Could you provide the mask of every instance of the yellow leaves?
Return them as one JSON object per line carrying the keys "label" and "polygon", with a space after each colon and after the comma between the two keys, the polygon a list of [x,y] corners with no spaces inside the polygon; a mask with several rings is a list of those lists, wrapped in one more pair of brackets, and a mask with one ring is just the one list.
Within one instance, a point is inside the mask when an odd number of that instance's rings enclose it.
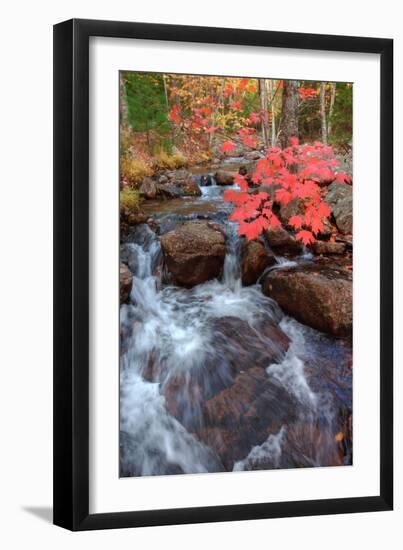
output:
{"label": "yellow leaves", "polygon": [[338,432],[335,436],[335,438],[334,438],[336,442],[340,442],[344,439],[344,435],[342,431]]}

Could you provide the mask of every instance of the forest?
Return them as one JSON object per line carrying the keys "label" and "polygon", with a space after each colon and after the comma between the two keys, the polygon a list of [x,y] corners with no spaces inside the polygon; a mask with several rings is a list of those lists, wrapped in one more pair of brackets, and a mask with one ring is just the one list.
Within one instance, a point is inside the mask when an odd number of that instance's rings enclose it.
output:
{"label": "forest", "polygon": [[353,83],[132,72],[119,72],[120,160],[120,471],[122,477],[287,468],[351,465],[353,460],[352,406],[353,140]]}
{"label": "forest", "polygon": [[[139,73],[120,73],[120,113],[122,130],[121,137],[121,185],[135,189],[145,176],[152,176],[165,169],[181,168],[212,161],[214,165],[224,156],[239,157],[246,150],[251,158],[256,151],[269,153],[265,161],[259,163],[254,175],[238,174],[236,182],[246,192],[252,183],[256,185],[262,182],[282,186],[269,201],[262,194],[251,198],[241,194],[227,193],[229,199],[233,198],[238,206],[233,219],[243,223],[240,229],[247,236],[258,236],[262,230],[280,224],[273,208],[275,200],[284,205],[295,199],[309,199],[304,217],[293,217],[289,225],[301,230],[296,235],[306,244],[313,242],[319,229],[323,228],[321,219],[331,214],[322,199],[319,186],[323,180],[348,182],[349,175],[341,171],[332,171],[340,163],[335,157],[335,151],[348,156],[352,145],[352,85],[348,83],[335,83],[242,78],[209,77]],[[247,214],[256,211],[263,214],[254,217]]]}

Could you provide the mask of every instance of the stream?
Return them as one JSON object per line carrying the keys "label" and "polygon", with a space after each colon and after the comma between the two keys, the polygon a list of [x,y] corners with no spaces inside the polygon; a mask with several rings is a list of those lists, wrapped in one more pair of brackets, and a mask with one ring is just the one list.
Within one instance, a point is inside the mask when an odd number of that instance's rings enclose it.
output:
{"label": "stream", "polygon": [[[351,346],[349,342],[322,334],[285,315],[274,301],[263,294],[259,284],[243,287],[240,278],[240,242],[235,224],[227,222],[231,206],[223,201],[222,194],[228,187],[213,185],[201,186],[202,196],[160,202],[148,201],[146,208],[156,221],[162,234],[174,229],[177,224],[185,220],[210,219],[222,225],[227,235],[224,268],[221,280],[212,280],[189,289],[166,284],[159,236],[146,224],[134,226],[125,237],[120,251],[134,276],[130,303],[122,304],[120,314],[121,350],[120,369],[120,477],[267,469],[348,465],[352,463],[351,426],[352,395]],[[291,263],[289,259],[278,257],[276,268]],[[309,260],[309,254],[291,260],[296,262]]]}

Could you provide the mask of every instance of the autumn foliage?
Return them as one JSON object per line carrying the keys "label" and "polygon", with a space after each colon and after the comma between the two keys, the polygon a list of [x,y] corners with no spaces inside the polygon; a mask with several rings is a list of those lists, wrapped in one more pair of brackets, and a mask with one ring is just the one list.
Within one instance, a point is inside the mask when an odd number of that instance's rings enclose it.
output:
{"label": "autumn foliage", "polygon": [[[315,241],[317,235],[324,230],[323,220],[331,215],[329,208],[324,200],[322,184],[329,181],[350,182],[348,176],[343,172],[336,172],[339,162],[335,159],[332,147],[317,142],[312,145],[300,145],[297,138],[291,138],[289,147],[282,149],[269,147],[265,157],[258,162],[252,177],[252,183],[257,186],[274,186],[274,195],[263,191],[254,192],[250,187],[246,177],[238,174],[234,182],[240,187],[240,191],[228,190],[224,192],[224,200],[234,203],[235,209],[229,220],[239,222],[239,235],[243,235],[248,239],[255,239],[265,230],[278,228],[282,223],[274,212],[274,205],[286,205],[296,199],[300,201],[302,213],[285,220],[285,224],[295,230],[297,239],[308,245]],[[229,151],[229,145],[224,143],[222,147],[223,152]]]}

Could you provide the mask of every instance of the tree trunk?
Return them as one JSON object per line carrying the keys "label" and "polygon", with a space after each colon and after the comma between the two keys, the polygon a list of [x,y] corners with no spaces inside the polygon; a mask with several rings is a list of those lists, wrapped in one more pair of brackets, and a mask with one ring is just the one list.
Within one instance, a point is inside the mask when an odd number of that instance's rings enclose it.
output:
{"label": "tree trunk", "polygon": [[275,113],[275,101],[273,85],[273,80],[269,80],[269,93],[271,108],[271,146],[274,147],[276,146],[276,134]]}
{"label": "tree trunk", "polygon": [[119,72],[120,96],[120,122],[122,126],[127,127],[128,125],[128,108],[126,88],[126,84],[125,75],[123,71]]}
{"label": "tree trunk", "polygon": [[320,105],[321,119],[322,141],[323,144],[327,145],[327,133],[326,110],[326,95],[325,84],[323,81],[320,85]]}
{"label": "tree trunk", "polygon": [[331,93],[329,110],[328,117],[328,122],[327,131],[328,137],[330,136],[332,127],[332,119],[333,113],[336,94],[336,83],[332,83],[331,86]]}
{"label": "tree trunk", "polygon": [[284,148],[288,146],[291,137],[298,137],[299,134],[298,129],[298,104],[299,106],[298,90],[299,82],[292,80],[284,80],[283,94],[282,99],[282,115],[279,132],[281,147]]}
{"label": "tree trunk", "polygon": [[263,142],[266,147],[268,146],[268,138],[267,115],[267,102],[266,83],[265,79],[258,79],[259,87],[260,106],[261,112],[261,124],[262,138]]}

